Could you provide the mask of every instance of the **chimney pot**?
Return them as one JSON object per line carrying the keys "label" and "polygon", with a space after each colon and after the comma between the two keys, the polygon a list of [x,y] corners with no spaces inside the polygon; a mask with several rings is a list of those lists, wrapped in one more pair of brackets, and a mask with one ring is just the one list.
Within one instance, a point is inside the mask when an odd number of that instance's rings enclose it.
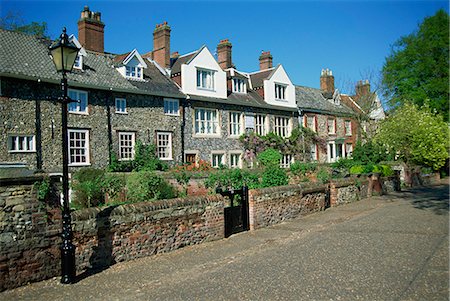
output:
{"label": "chimney pot", "polygon": [[327,68],[328,69],[322,69],[321,73],[320,82],[320,87],[322,91],[323,92],[330,93],[334,93],[335,89],[334,82],[334,76],[332,75],[332,71]]}
{"label": "chimney pot", "polygon": [[229,39],[221,39],[217,47],[217,58],[218,62],[222,69],[226,69],[232,67],[232,45],[229,41]]}
{"label": "chimney pot", "polygon": [[81,44],[85,49],[103,53],[104,51],[104,29],[105,25],[101,21],[101,12],[94,12],[90,11],[88,6],[84,6],[83,10],[81,13],[81,17],[78,23],[78,38]]}
{"label": "chimney pot", "polygon": [[166,68],[170,67],[170,35],[171,29],[166,20],[162,24],[157,24],[153,33],[153,53],[152,51],[153,60],[158,63],[161,67]]}
{"label": "chimney pot", "polygon": [[269,51],[262,51],[262,53],[259,58],[260,66],[260,70],[265,70],[273,67],[273,58]]}

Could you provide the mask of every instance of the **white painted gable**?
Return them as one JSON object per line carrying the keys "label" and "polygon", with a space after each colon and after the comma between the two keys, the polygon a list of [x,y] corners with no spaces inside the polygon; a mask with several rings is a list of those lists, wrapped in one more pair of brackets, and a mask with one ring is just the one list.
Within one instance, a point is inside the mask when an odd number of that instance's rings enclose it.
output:
{"label": "white painted gable", "polygon": [[[278,65],[271,75],[268,79],[264,80],[264,100],[269,104],[280,106],[296,108],[297,107],[296,103],[295,94],[295,86],[294,86],[282,65]],[[280,100],[275,98],[275,84],[280,84],[286,86],[285,96],[285,100]]]}
{"label": "white painted gable", "polygon": [[377,94],[375,94],[375,101],[374,108],[369,113],[369,117],[372,119],[377,120],[381,120],[385,119],[385,113],[380,100]]}
{"label": "white painted gable", "polygon": [[[227,99],[226,72],[223,71],[211,53],[205,45],[199,51],[192,59],[185,64],[181,64],[181,83],[183,92],[187,94],[211,97],[222,98]],[[214,84],[212,89],[205,89],[197,86],[197,70],[211,70],[213,73],[213,80]]]}
{"label": "white painted gable", "polygon": [[[128,77],[126,75],[126,67],[134,67],[147,68],[147,65],[143,58],[140,55],[136,49],[133,50],[133,51],[129,53],[125,59],[123,61],[123,66],[116,68],[119,73],[124,77]],[[139,79],[143,80],[143,70],[141,73],[141,77],[139,78],[131,78],[134,79]]]}

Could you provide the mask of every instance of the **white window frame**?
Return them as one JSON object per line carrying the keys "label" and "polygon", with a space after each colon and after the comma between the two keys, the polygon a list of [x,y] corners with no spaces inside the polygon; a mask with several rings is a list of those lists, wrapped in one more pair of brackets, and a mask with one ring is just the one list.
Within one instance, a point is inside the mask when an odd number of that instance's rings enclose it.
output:
{"label": "white window frame", "polygon": [[128,114],[127,109],[127,102],[125,98],[115,98],[115,113],[120,114]]}
{"label": "white window frame", "polygon": [[268,131],[267,130],[267,123],[268,117],[267,115],[257,114],[255,116],[255,133],[262,136],[266,135]]}
{"label": "white window frame", "polygon": [[[214,168],[219,168],[219,165],[225,165],[225,153],[223,152],[214,152],[212,153],[211,154],[211,166]],[[220,162],[217,160],[216,159],[217,157],[218,159],[220,155]]]}
{"label": "white window frame", "polygon": [[353,144],[351,143],[345,143],[345,157],[347,158],[351,158],[352,156],[353,148]]}
{"label": "white window frame", "polygon": [[[196,85],[197,89],[203,90],[214,91],[215,89],[215,70],[205,69],[201,68],[197,68],[197,75],[196,77],[197,81]],[[204,78],[203,74],[207,75]],[[209,77],[209,82],[208,79],[208,75]]]}
{"label": "white window frame", "polygon": [[317,161],[318,159],[318,148],[317,144],[311,144],[310,149],[311,160],[313,161]]}
{"label": "white window frame", "polygon": [[179,116],[179,101],[178,99],[168,98],[164,98],[164,114],[170,116]]}
{"label": "white window frame", "polygon": [[[327,128],[328,134],[336,134],[336,118],[330,117],[328,117],[327,122]],[[331,126],[331,132],[330,129],[330,124]]]}
{"label": "white window frame", "polygon": [[[327,145],[327,157],[328,163],[332,163],[341,158],[341,157],[337,157],[337,146],[340,145],[341,147],[341,151],[342,157],[345,155],[345,143],[336,143],[336,141],[329,141]],[[332,146],[332,150],[331,148]]]}
{"label": "white window frame", "polygon": [[[172,132],[158,131],[156,133],[156,139],[157,155],[160,160],[164,160],[165,161],[169,160],[173,160],[172,141]],[[167,137],[167,139],[162,139],[162,137]]]}
{"label": "white window frame", "polygon": [[345,134],[347,136],[352,136],[352,121],[350,120],[344,120],[344,124]]}
{"label": "white window frame", "polygon": [[[89,130],[79,129],[68,129],[68,148],[69,166],[86,166],[90,165],[90,159],[89,134]],[[76,146],[72,147],[71,144],[72,141],[71,136],[72,133],[81,133],[85,135],[84,140],[84,146],[82,147]],[[81,156],[86,158],[84,162],[73,162],[72,159],[72,150],[76,151],[77,150],[84,150],[84,154]]]}
{"label": "white window frame", "polygon": [[219,113],[217,109],[199,108],[194,108],[193,112],[194,114],[194,122],[193,127],[194,125],[193,131],[195,136],[220,136],[220,130]]}
{"label": "white window frame", "polygon": [[240,112],[230,111],[228,115],[229,117],[229,133],[231,137],[239,137],[243,132],[243,122],[242,113]]}
{"label": "white window frame", "polygon": [[274,133],[284,138],[289,137],[291,134],[291,121],[289,117],[281,116],[274,116]]}
{"label": "white window frame", "polygon": [[131,79],[143,79],[143,68],[140,66],[125,66],[125,77]]}
{"label": "white window frame", "polygon": [[274,84],[275,88],[275,99],[278,100],[284,101],[288,100],[286,98],[287,94],[286,96],[287,85],[278,83],[276,83]]}
{"label": "white window frame", "polygon": [[[88,113],[88,107],[89,103],[88,98],[88,92],[80,90],[70,89],[68,91],[69,96],[74,102],[69,103],[68,106],[68,112],[70,113],[87,115]],[[80,99],[80,95],[84,95],[85,101],[84,110],[82,110],[83,101],[84,100]]]}
{"label": "white window frame", "polygon": [[235,77],[233,78],[232,79],[232,91],[235,93],[240,93],[244,94],[247,93],[246,84],[245,80],[240,78]]}
{"label": "white window frame", "polygon": [[[229,152],[229,167],[232,168],[242,168],[242,153],[239,151],[232,151],[234,152]],[[237,162],[235,162],[235,159],[232,159],[236,157],[237,155]]]}
{"label": "white window frame", "polygon": [[80,70],[82,70],[83,66],[83,56],[79,54],[78,54],[76,58],[74,63],[73,68]]}
{"label": "white window frame", "polygon": [[283,154],[281,159],[280,160],[280,167],[283,168],[289,168],[292,163],[294,163],[294,156],[291,154]]}
{"label": "white window frame", "polygon": [[[317,116],[315,115],[305,115],[304,118],[304,124],[305,128],[308,128],[315,132],[317,132]],[[312,127],[309,126],[308,121],[308,120],[312,120]]]}
{"label": "white window frame", "polygon": [[[118,139],[119,148],[119,152],[118,156],[120,161],[127,161],[132,160],[134,159],[135,151],[135,132],[126,132],[122,131],[117,134],[119,134]],[[125,157],[124,154],[128,154]],[[128,139],[124,139],[126,136],[127,138]]]}
{"label": "white window frame", "polygon": [[11,153],[31,153],[36,151],[35,139],[35,135],[31,135],[13,134],[8,136],[8,152]]}

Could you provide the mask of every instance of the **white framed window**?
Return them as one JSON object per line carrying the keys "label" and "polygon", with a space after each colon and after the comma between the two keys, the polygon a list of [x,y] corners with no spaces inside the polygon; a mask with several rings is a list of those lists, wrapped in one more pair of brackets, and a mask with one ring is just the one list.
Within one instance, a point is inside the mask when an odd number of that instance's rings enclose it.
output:
{"label": "white framed window", "polygon": [[126,114],[127,112],[127,106],[126,99],[122,98],[116,98],[115,101],[115,112],[121,114]]}
{"label": "white framed window", "polygon": [[209,90],[214,90],[214,75],[215,71],[211,70],[203,69],[197,69],[197,88]]}
{"label": "white framed window", "polygon": [[68,111],[71,113],[76,113],[87,114],[88,112],[88,93],[85,91],[76,90],[72,89],[69,89],[68,93],[69,98],[73,100],[73,102],[68,103]]}
{"label": "white framed window", "polygon": [[168,98],[164,98],[164,114],[167,115],[175,116],[179,116],[179,100],[177,99]]}
{"label": "white framed window", "polygon": [[212,167],[217,168],[221,167],[219,166],[225,164],[225,160],[224,162],[225,157],[224,153],[213,153],[211,156],[211,163]]}
{"label": "white framed window", "polygon": [[265,115],[255,115],[255,130],[256,134],[263,136],[267,134],[266,117]]}
{"label": "white framed window", "polygon": [[346,143],[345,148],[345,158],[346,156],[348,158],[352,156],[353,148],[353,147],[352,143]]}
{"label": "white framed window", "polygon": [[344,121],[345,135],[348,136],[352,136],[352,129],[351,122],[350,120],[346,120]]}
{"label": "white framed window", "polygon": [[126,77],[131,78],[143,79],[142,78],[142,67],[138,66],[126,66],[125,69],[125,73]]}
{"label": "white framed window", "polygon": [[76,58],[74,63],[73,68],[81,70],[83,65],[83,56],[79,54],[78,54]]}
{"label": "white framed window", "polygon": [[232,91],[236,93],[246,93],[246,84],[244,79],[238,78],[233,78],[232,83]]}
{"label": "white framed window", "polygon": [[240,153],[235,152],[237,153],[230,153],[229,156],[229,164],[230,168],[241,168],[242,164],[241,153],[239,152]]}
{"label": "white framed window", "polygon": [[229,115],[229,124],[230,136],[238,136],[242,134],[242,114],[238,112],[230,112]]}
{"label": "white framed window", "polygon": [[289,137],[291,133],[290,130],[290,122],[288,117],[275,116],[275,120],[274,125],[275,125],[274,129],[275,133],[276,134],[282,137]]}
{"label": "white framed window", "polygon": [[310,146],[310,150],[311,160],[313,161],[317,161],[318,159],[317,153],[318,155],[317,148],[318,150],[317,144],[313,144]]}
{"label": "white framed window", "polygon": [[33,135],[10,135],[8,138],[8,151],[11,152],[35,152],[35,136]]}
{"label": "white framed window", "polygon": [[304,118],[305,123],[305,127],[309,128],[310,129],[315,132],[317,131],[317,126],[316,128],[317,123],[316,120],[316,116],[314,115],[305,115]]}
{"label": "white framed window", "polygon": [[194,111],[194,134],[215,135],[219,133],[218,111],[214,109],[196,108]]}
{"label": "white framed window", "polygon": [[289,168],[292,163],[294,163],[294,158],[292,154],[284,154],[281,159],[280,162],[280,167],[283,168]]}
{"label": "white framed window", "polygon": [[330,134],[335,134],[336,132],[336,119],[334,118],[328,118],[327,122],[328,132]]}
{"label": "white framed window", "polygon": [[133,132],[119,132],[119,160],[132,160],[134,159],[135,149],[135,133]]}
{"label": "white framed window", "polygon": [[170,132],[157,132],[157,154],[159,159],[164,160],[172,160],[172,133]]}
{"label": "white framed window", "polygon": [[71,129],[68,130],[69,146],[69,164],[72,166],[82,166],[90,164],[89,155],[89,130]]}
{"label": "white framed window", "polygon": [[286,100],[286,85],[279,84],[275,84],[275,99],[280,100]]}

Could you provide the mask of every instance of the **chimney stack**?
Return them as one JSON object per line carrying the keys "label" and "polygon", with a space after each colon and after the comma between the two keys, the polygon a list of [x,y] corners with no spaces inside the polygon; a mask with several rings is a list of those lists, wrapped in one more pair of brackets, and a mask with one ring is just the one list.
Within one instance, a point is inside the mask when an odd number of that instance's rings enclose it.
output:
{"label": "chimney stack", "polygon": [[94,12],[90,11],[88,6],[85,6],[81,14],[80,20],[78,22],[78,39],[81,44],[85,49],[94,51],[102,53],[104,52],[104,30],[105,24],[101,20],[101,12]]}
{"label": "chimney stack", "polygon": [[273,58],[269,51],[262,51],[262,53],[259,58],[260,66],[260,70],[265,70],[273,67],[273,61],[272,63]]}
{"label": "chimney stack", "polygon": [[332,71],[328,69],[322,69],[321,73],[320,82],[320,89],[325,93],[333,94],[335,90],[334,80],[334,76],[332,75]]}
{"label": "chimney stack", "polygon": [[370,84],[368,80],[363,80],[365,81],[358,81],[356,85],[356,95],[360,97],[363,96],[368,96],[370,93]]}
{"label": "chimney stack", "polygon": [[231,53],[232,45],[227,38],[223,40],[221,40],[217,47],[217,54],[218,62],[222,69],[232,68],[232,51]]}
{"label": "chimney stack", "polygon": [[170,36],[171,28],[165,20],[162,24],[157,24],[153,33],[153,60],[157,63],[164,68],[170,68]]}

